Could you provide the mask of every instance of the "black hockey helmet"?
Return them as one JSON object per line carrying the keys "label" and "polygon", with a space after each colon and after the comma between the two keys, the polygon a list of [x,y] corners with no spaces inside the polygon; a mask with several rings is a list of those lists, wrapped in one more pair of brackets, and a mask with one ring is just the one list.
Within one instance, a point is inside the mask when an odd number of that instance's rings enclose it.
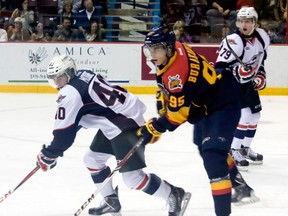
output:
{"label": "black hockey helmet", "polygon": [[171,30],[166,26],[159,26],[154,28],[146,35],[144,47],[155,47],[160,45],[164,46],[163,47],[166,51],[171,50],[175,51],[175,46],[176,38],[174,32]]}

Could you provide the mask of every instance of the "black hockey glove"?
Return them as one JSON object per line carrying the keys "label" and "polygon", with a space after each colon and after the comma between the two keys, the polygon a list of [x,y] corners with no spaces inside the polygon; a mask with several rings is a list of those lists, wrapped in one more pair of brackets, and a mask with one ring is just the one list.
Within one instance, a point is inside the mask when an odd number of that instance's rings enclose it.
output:
{"label": "black hockey glove", "polygon": [[137,135],[144,138],[144,139],[142,144],[145,145],[149,143],[151,144],[157,142],[160,138],[162,133],[163,133],[167,130],[162,128],[157,125],[157,120],[156,118],[152,118],[147,122],[137,131]]}
{"label": "black hockey glove", "polygon": [[50,152],[44,144],[43,147],[39,154],[37,156],[37,163],[40,168],[45,172],[51,169],[56,166],[57,162],[57,156]]}
{"label": "black hockey glove", "polygon": [[161,116],[165,115],[167,111],[166,106],[166,101],[165,96],[163,92],[159,90],[159,91],[156,92],[156,106],[158,114]]}

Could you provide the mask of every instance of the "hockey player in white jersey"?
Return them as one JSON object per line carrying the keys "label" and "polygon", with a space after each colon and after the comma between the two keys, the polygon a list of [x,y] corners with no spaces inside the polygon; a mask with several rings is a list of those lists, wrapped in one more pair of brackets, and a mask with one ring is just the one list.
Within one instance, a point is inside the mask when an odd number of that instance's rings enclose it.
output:
{"label": "hockey player in white jersey", "polygon": [[[53,133],[54,137],[51,143],[43,148],[37,156],[37,163],[44,172],[55,167],[58,157],[62,157],[64,152],[72,145],[76,136],[79,127],[99,129],[92,142],[89,149],[84,157],[84,162],[90,173],[96,187],[101,185],[101,184],[111,172],[110,168],[106,164],[107,160],[114,155],[117,161],[121,161],[129,151],[138,141],[137,131],[145,122],[143,114],[147,108],[137,97],[118,86],[110,85],[103,77],[88,70],[80,70],[76,72],[76,67],[72,58],[66,55],[63,55],[58,57],[54,57],[48,66],[47,77],[51,85],[59,90],[57,102],[58,104]],[[156,175],[151,173],[145,173],[142,169],[146,166],[144,156],[145,145],[141,145],[124,165],[120,170],[123,180],[128,188],[140,190],[146,193],[166,200],[169,207],[169,216],[177,216],[182,215],[183,211],[182,207],[183,197],[191,193],[186,193],[183,188],[176,187],[165,181]],[[112,186],[112,181],[109,181],[101,191],[104,201],[100,207],[89,209],[89,215],[100,215],[108,213],[120,215],[121,205],[117,194]]]}
{"label": "hockey player in white jersey", "polygon": [[[221,73],[228,68],[233,68],[233,72],[237,80],[241,83],[242,93],[241,103],[242,101],[241,117],[238,124],[231,147],[231,153],[239,169],[239,170],[248,171],[249,161],[257,164],[262,164],[263,159],[262,155],[253,151],[250,146],[256,132],[257,126],[260,116],[260,112],[262,109],[258,91],[264,89],[266,85],[266,74],[264,66],[264,62],[267,56],[267,49],[270,43],[269,35],[262,29],[257,27],[258,16],[256,10],[252,7],[242,7],[237,14],[237,24],[238,30],[232,34],[228,35],[222,42],[216,62],[215,69],[221,72]],[[252,81],[246,82],[252,78],[253,77]]]}

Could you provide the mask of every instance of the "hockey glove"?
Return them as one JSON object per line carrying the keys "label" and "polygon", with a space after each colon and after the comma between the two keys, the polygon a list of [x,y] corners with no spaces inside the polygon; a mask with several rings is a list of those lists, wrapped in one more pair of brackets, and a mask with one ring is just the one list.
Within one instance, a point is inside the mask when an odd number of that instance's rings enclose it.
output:
{"label": "hockey glove", "polygon": [[245,67],[241,65],[240,65],[233,67],[233,74],[237,81],[242,84],[242,83],[246,83],[250,81],[254,77],[255,73],[255,71],[256,67],[247,66],[247,64]]}
{"label": "hockey glove", "polygon": [[40,168],[45,172],[51,169],[56,166],[57,162],[57,156],[53,155],[54,154],[50,152],[44,144],[43,147],[39,154],[37,156],[37,163]]}
{"label": "hockey glove", "polygon": [[156,118],[152,118],[147,122],[137,131],[137,135],[144,138],[143,143],[145,145],[149,143],[151,144],[157,142],[160,138],[162,133],[163,133],[167,130],[162,128],[157,125],[157,120]]}
{"label": "hockey glove", "polygon": [[254,77],[253,84],[254,89],[258,91],[259,90],[261,90],[265,88],[266,86],[266,75],[265,71],[258,71],[257,75]]}
{"label": "hockey glove", "polygon": [[156,97],[156,105],[158,114],[161,116],[165,115],[165,114],[167,111],[166,107],[166,103],[165,96],[163,92],[159,90],[158,92],[157,90]]}

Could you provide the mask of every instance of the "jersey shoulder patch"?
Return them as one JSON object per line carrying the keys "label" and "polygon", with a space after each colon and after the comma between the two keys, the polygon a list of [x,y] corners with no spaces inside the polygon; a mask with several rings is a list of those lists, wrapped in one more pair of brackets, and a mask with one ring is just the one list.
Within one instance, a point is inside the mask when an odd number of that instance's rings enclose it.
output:
{"label": "jersey shoulder patch", "polygon": [[[227,42],[225,43],[229,43],[230,46],[237,55],[237,56],[241,56],[244,48],[243,40],[241,38],[239,34],[235,33],[232,34],[227,36],[227,40],[225,39],[223,39]],[[227,47],[229,46],[227,45],[226,45]]]}

